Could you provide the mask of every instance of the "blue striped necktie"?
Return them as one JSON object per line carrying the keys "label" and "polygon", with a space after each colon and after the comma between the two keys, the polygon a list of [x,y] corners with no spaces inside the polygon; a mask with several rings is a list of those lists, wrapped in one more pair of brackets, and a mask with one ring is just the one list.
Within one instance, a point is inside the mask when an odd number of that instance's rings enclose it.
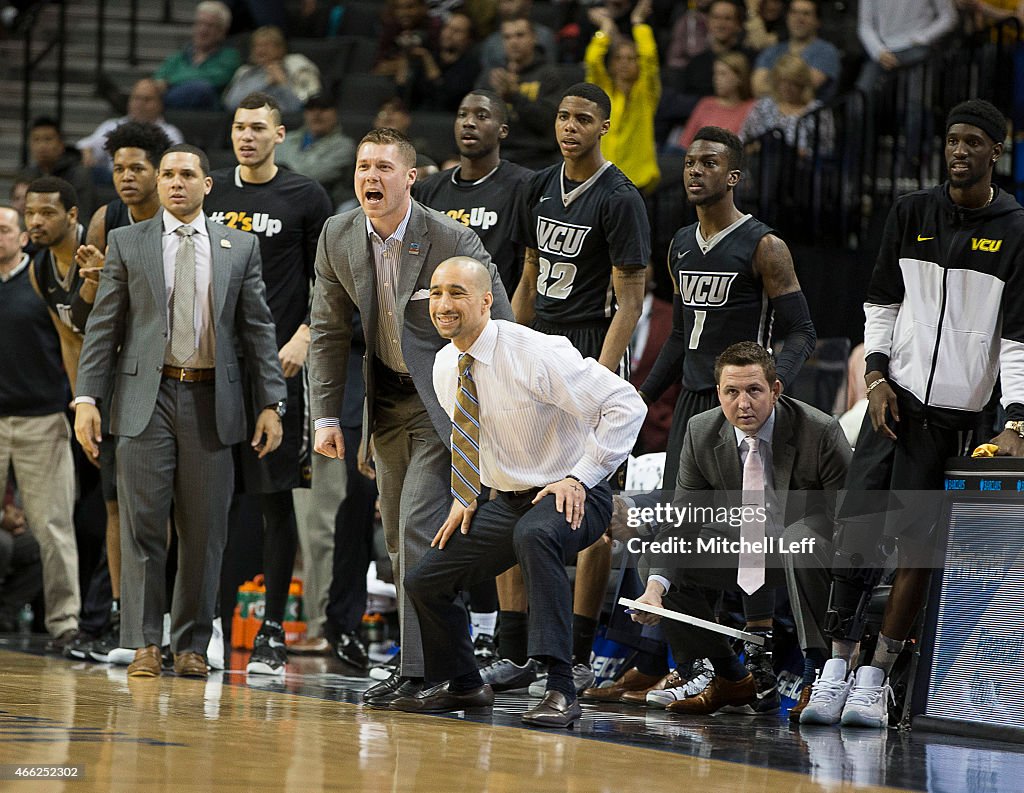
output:
{"label": "blue striped necktie", "polygon": [[481,493],[480,466],[480,439],[479,406],[476,387],[471,371],[474,360],[470,355],[464,353],[459,356],[459,373],[457,399],[452,421],[452,457],[451,494],[466,507]]}

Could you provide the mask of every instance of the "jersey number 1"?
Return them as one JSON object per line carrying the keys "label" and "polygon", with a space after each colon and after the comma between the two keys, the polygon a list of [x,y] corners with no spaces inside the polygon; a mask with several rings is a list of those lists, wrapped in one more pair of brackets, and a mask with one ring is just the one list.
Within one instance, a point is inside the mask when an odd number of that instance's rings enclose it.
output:
{"label": "jersey number 1", "polygon": [[[573,263],[559,262],[552,263],[544,257],[539,257],[538,261],[539,269],[537,284],[538,293],[553,299],[567,299],[572,290],[577,268]],[[556,279],[552,284],[548,285],[549,276]]]}
{"label": "jersey number 1", "polygon": [[689,349],[693,350],[698,348],[700,339],[702,333],[707,312],[703,310],[694,310],[694,325],[690,335],[689,344]]}

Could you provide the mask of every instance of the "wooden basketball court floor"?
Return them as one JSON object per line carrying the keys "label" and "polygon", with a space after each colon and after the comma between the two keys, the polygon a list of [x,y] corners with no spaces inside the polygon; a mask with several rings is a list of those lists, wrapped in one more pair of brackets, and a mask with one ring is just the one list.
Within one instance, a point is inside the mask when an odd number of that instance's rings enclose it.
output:
{"label": "wooden basketball court floor", "polygon": [[[126,669],[43,656],[41,639],[0,638],[0,791],[354,791],[406,793],[606,793],[690,791],[701,793],[809,793],[813,791],[914,791],[989,793],[1024,791],[1024,752],[1014,745],[922,734],[791,726],[779,716],[719,716],[692,720],[626,706],[584,705],[584,717],[575,730],[545,731],[522,727],[517,718],[530,702],[524,695],[499,695],[493,712],[486,715],[419,716],[366,709],[356,704],[369,679],[343,676],[334,659],[292,659],[285,679],[245,680],[244,656],[233,659],[237,669],[213,674],[207,682],[167,676],[150,680],[127,679]],[[19,766],[78,766],[78,779],[28,779],[14,775]]]}

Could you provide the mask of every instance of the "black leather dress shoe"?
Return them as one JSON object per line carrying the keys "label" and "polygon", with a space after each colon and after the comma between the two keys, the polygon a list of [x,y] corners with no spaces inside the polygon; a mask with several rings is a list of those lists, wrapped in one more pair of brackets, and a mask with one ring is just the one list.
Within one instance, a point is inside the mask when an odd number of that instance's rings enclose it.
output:
{"label": "black leather dress shoe", "polygon": [[369,688],[363,695],[363,703],[369,707],[382,708],[387,708],[393,700],[399,697],[409,697],[414,696],[423,690],[423,684],[421,680],[415,680],[395,674],[390,678]]}
{"label": "black leather dress shoe", "polygon": [[541,727],[564,728],[571,728],[574,722],[582,717],[582,711],[577,698],[570,703],[562,692],[548,690],[539,704],[522,715],[521,720],[528,725]]}
{"label": "black leather dress shoe", "polygon": [[360,672],[365,672],[369,667],[369,659],[366,649],[355,633],[341,634],[333,646],[333,652],[336,658],[344,664]]}
{"label": "black leather dress shoe", "polygon": [[438,713],[491,708],[494,702],[494,693],[490,686],[485,684],[473,689],[461,692],[453,692],[449,690],[449,682],[423,690],[414,696],[403,696],[395,699],[389,704],[392,710],[416,713]]}

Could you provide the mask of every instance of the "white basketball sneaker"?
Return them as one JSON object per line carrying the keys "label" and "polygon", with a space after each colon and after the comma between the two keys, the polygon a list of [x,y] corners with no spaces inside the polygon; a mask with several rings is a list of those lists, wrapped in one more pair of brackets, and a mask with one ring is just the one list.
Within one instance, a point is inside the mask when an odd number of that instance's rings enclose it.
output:
{"label": "white basketball sneaker", "polygon": [[888,726],[888,700],[893,699],[893,694],[883,670],[872,666],[863,666],[856,670],[854,683],[841,716],[841,725],[880,729]]}
{"label": "white basketball sneaker", "polygon": [[851,688],[851,682],[847,680],[847,664],[844,659],[835,658],[827,660],[818,677],[814,682],[809,702],[800,715],[800,724],[812,724],[833,725],[839,723]]}

